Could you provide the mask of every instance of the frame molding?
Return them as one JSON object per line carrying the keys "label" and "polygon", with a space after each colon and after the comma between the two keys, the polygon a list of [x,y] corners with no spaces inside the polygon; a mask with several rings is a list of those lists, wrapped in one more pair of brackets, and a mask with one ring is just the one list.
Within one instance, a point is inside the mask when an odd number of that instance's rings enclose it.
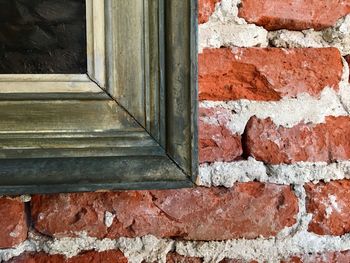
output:
{"label": "frame molding", "polygon": [[88,75],[0,75],[0,194],[21,194],[67,192],[190,187],[197,175],[197,0],[172,1],[168,0],[134,0],[126,1],[104,0],[87,0],[87,14],[95,19],[88,20],[88,40]]}

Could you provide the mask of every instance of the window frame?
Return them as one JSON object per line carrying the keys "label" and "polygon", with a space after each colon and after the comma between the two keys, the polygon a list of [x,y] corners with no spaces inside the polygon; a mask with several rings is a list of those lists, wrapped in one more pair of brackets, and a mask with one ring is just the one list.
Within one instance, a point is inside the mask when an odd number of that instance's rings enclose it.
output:
{"label": "window frame", "polygon": [[166,0],[133,0],[129,1],[97,0],[87,0],[88,75],[0,75],[0,180],[0,194],[22,194],[68,192],[191,187],[195,179],[198,167],[197,138],[197,0],[172,1]]}

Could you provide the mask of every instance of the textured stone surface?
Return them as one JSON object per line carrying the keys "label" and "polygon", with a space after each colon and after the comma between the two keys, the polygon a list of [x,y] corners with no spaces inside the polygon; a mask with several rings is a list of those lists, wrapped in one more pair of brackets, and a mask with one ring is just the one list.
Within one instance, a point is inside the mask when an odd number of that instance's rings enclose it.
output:
{"label": "textured stone surface", "polygon": [[219,49],[206,49],[199,56],[199,96],[200,100],[235,100],[239,99],[262,100],[267,101],[274,100],[278,100],[284,97],[293,97],[304,92],[314,96],[319,96],[323,89],[327,86],[331,87],[337,90],[342,76],[343,68],[341,56],[338,50],[334,48],[314,49],[288,49],[288,50],[273,48],[236,48],[232,49],[224,48]]}
{"label": "textured stone surface", "polygon": [[[162,191],[134,191],[110,193],[82,194],[38,195],[32,197],[32,216],[35,228],[42,233],[55,237],[74,236],[76,232],[86,231],[88,235],[101,238],[105,237],[116,238],[121,236],[132,237],[150,234],[159,237],[179,237],[190,240],[222,240],[242,237],[247,238],[255,238],[259,236],[274,236],[285,227],[293,225],[298,208],[296,196],[289,187],[251,182],[236,184],[234,188],[227,189],[223,188],[200,188]],[[115,216],[111,226],[107,227],[104,222],[105,211],[113,212]]]}
{"label": "textured stone surface", "polygon": [[349,219],[350,213],[350,180],[340,180],[338,181],[332,181],[328,183],[320,183],[315,185],[310,183],[305,186],[307,197],[307,211],[313,214],[312,220],[309,225],[309,231],[311,231],[321,235],[341,235],[350,232],[350,223]]}
{"label": "textured stone surface", "polygon": [[[232,161],[236,159],[241,156],[243,152],[241,142],[241,136],[237,134],[233,134],[225,125],[228,120],[221,118],[215,113],[215,109],[207,109],[201,108],[199,111],[199,159],[200,163],[208,162],[221,161]],[[210,122],[213,118],[216,122]]]}
{"label": "textured stone surface", "polygon": [[319,254],[315,254],[307,255],[299,257],[292,257],[291,259],[280,262],[283,263],[346,263],[350,262],[350,251],[344,251],[342,252],[331,252]]}
{"label": "textured stone surface", "polygon": [[43,253],[26,253],[20,256],[14,258],[6,262],[9,263],[127,263],[128,261],[126,257],[119,251],[105,251],[103,252],[89,251],[77,256],[68,259],[61,255],[50,255]]}
{"label": "textured stone surface", "polygon": [[12,247],[17,245],[26,239],[27,235],[27,227],[25,211],[24,203],[18,199],[0,198],[0,248]]}
{"label": "textured stone surface", "polygon": [[303,0],[299,1],[291,0],[242,0],[240,9],[239,10],[239,16],[245,18],[248,22],[263,26],[269,30],[285,29],[294,30],[301,30],[311,28],[318,30],[334,25],[338,19],[350,13],[350,2],[347,0],[329,0],[325,1],[313,0]]}
{"label": "textured stone surface", "polygon": [[199,0],[198,3],[198,10],[199,14],[198,20],[199,24],[201,24],[207,22],[211,14],[214,12],[215,8],[215,4],[219,2],[221,0]]}
{"label": "textured stone surface", "polygon": [[246,154],[266,163],[270,164],[293,163],[301,161],[316,162],[324,161],[329,162],[340,160],[346,160],[350,159],[350,143],[349,139],[350,133],[350,117],[326,117],[326,123],[318,124],[307,124],[301,123],[290,128],[286,128],[281,126],[276,126],[269,118],[265,119],[259,119],[253,116],[248,122],[245,132],[242,139]]}

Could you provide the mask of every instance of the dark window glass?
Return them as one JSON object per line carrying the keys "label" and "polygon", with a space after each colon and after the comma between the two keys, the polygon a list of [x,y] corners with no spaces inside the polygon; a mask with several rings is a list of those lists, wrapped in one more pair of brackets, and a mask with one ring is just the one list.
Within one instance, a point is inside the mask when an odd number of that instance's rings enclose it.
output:
{"label": "dark window glass", "polygon": [[67,73],[74,74],[87,72],[86,39],[86,19],[85,0],[0,0],[0,74],[34,74]]}

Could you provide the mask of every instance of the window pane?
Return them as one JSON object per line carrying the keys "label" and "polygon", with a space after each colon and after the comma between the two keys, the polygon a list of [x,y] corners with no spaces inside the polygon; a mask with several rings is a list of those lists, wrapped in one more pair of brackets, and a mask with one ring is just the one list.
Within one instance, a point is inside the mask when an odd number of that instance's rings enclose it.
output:
{"label": "window pane", "polygon": [[87,72],[86,37],[86,19],[85,0],[0,0],[0,74],[35,74],[66,73],[75,74]]}

